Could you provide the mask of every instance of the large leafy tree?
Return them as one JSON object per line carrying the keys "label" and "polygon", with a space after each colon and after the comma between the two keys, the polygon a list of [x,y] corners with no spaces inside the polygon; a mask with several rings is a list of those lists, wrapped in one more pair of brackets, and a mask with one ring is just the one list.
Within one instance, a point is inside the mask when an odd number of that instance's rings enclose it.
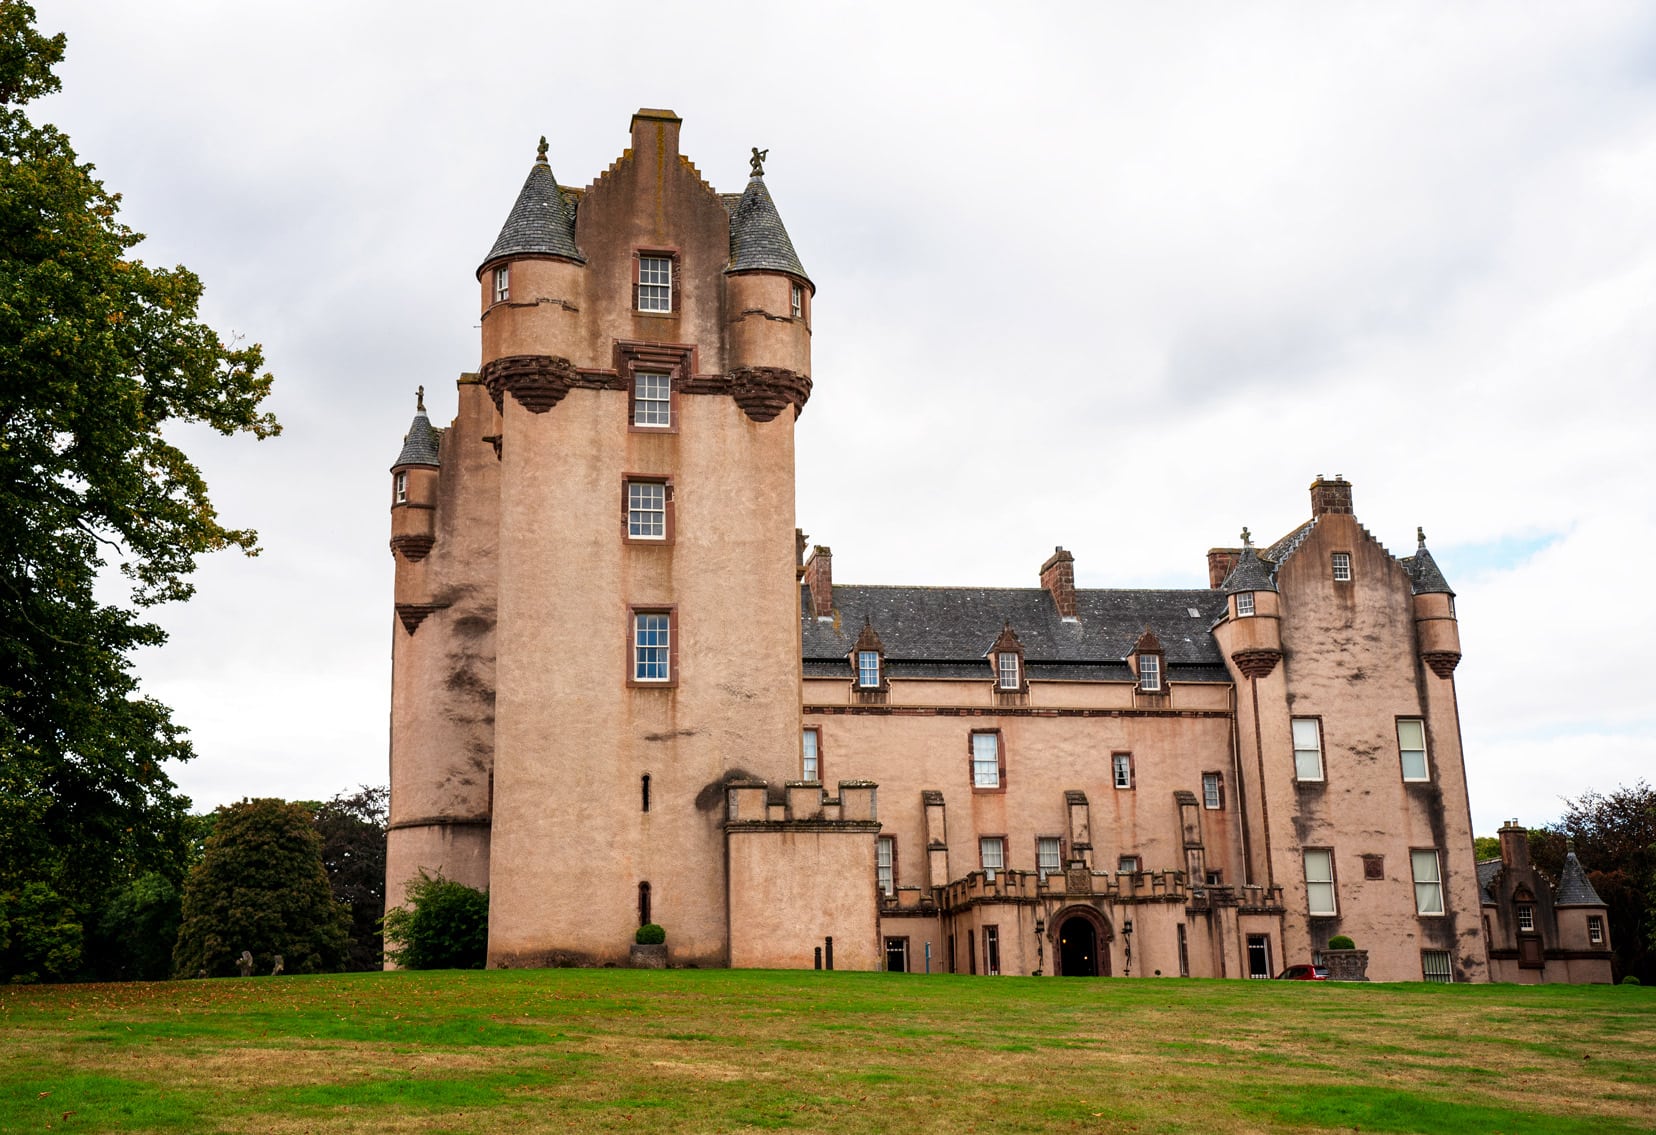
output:
{"label": "large leafy tree", "polygon": [[1618,973],[1634,976],[1647,984],[1656,984],[1656,789],[1642,781],[1607,793],[1591,791],[1565,802],[1564,817],[1541,832],[1531,832],[1531,849],[1533,861],[1556,878],[1564,865],[1567,839],[1573,840],[1578,857],[1596,891],[1606,904]]}
{"label": "large leafy tree", "polygon": [[314,826],[321,837],[323,862],[336,901],[349,911],[351,940],[347,968],[354,970],[377,970],[383,965],[383,940],[380,925],[385,909],[388,787],[363,785],[355,792],[340,794],[315,808]]}
{"label": "large leafy tree", "polygon": [[[60,86],[51,69],[62,59],[66,39],[37,32],[32,7],[17,0],[0,0],[0,902],[30,894],[31,910],[60,899],[49,951],[55,977],[73,970],[60,928],[75,921],[90,926],[110,896],[151,870],[176,883],[182,877],[185,809],[164,765],[193,753],[165,706],[139,694],[128,657],[135,648],[162,643],[164,634],[138,615],[144,606],[190,596],[190,575],[200,554],[223,548],[256,551],[255,534],[220,524],[199,471],[169,439],[177,423],[200,423],[226,434],[274,435],[279,426],[260,406],[271,384],[258,346],[228,344],[196,317],[202,285],[186,268],[150,268],[130,254],[143,237],[117,220],[119,196],[106,190],[56,127],[32,122],[24,107]],[[93,585],[108,565],[118,565],[130,582],[130,604],[100,603]]]}
{"label": "large leafy tree", "polygon": [[347,957],[349,912],[335,900],[322,859],[322,839],[314,827],[311,807],[269,798],[248,800],[221,809],[201,862],[191,870],[183,895],[182,920],[172,958],[177,976],[229,976],[237,972],[236,961],[244,950],[252,952],[260,972],[269,972],[275,955],[283,956],[286,973],[330,972],[343,969]]}

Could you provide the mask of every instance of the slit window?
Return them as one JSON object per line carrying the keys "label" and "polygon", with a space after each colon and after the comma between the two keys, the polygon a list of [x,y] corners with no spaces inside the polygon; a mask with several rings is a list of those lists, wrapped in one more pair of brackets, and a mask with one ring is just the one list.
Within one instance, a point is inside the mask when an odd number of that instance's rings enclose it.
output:
{"label": "slit window", "polygon": [[638,884],[637,893],[637,910],[640,927],[652,922],[651,898],[651,886],[649,882],[643,881]]}
{"label": "slit window", "polygon": [[983,926],[982,937],[984,956],[984,974],[989,975],[999,975],[1001,971],[1000,966],[1000,956],[998,930],[998,925]]}
{"label": "slit window", "polygon": [[651,808],[651,776],[644,773],[641,777],[640,789],[641,787],[641,811],[645,813],[649,812]]}

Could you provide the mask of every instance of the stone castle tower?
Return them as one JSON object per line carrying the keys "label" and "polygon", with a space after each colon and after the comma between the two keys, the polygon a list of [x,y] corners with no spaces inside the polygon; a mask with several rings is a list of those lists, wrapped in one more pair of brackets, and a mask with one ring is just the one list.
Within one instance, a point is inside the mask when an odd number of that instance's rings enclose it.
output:
{"label": "stone castle tower", "polygon": [[420,408],[392,473],[396,603],[391,754],[390,901],[420,868],[491,890],[490,966],[590,964],[624,959],[641,920],[670,925],[675,962],[729,963],[724,862],[726,782],[758,778],[779,782],[796,773],[800,732],[800,654],[794,523],[794,421],[809,395],[813,290],[767,189],[758,150],[743,194],[717,194],[679,150],[680,119],[668,110],[640,110],[631,121],[631,147],[585,190],[558,186],[542,147],[497,240],[479,267],[482,348],[479,372],[460,377],[458,417],[439,435]]}

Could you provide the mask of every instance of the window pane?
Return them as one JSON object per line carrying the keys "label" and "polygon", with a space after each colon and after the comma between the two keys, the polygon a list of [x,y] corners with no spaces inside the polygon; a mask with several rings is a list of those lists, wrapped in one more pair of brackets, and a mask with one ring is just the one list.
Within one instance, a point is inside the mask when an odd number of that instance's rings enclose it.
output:
{"label": "window pane", "polygon": [[1236,599],[1237,612],[1240,617],[1254,616],[1254,595],[1250,592],[1242,592],[1237,594]]}
{"label": "window pane", "polygon": [[1296,779],[1314,781],[1323,779],[1319,724],[1315,719],[1296,718],[1291,722],[1294,741]]}
{"label": "window pane", "polygon": [[999,788],[998,736],[994,734],[972,734],[973,778],[974,788]]}
{"label": "window pane", "polygon": [[666,681],[669,677],[669,620],[667,614],[637,614],[635,618],[635,679],[643,681]]}
{"label": "window pane", "polygon": [[888,895],[894,894],[894,842],[893,837],[877,837],[876,846],[877,879],[881,892]]}
{"label": "window pane", "polygon": [[1114,786],[1118,789],[1127,789],[1131,787],[1131,757],[1126,754],[1117,754],[1112,757],[1113,777]]}
{"label": "window pane", "polygon": [[807,781],[815,781],[819,780],[818,767],[818,733],[814,728],[803,731],[803,750],[802,773],[803,779]]}
{"label": "window pane", "polygon": [[634,425],[670,427],[671,391],[670,377],[665,374],[639,373],[634,377]]}
{"label": "window pane", "polygon": [[1215,773],[1205,773],[1203,777],[1204,806],[1208,809],[1220,809],[1222,805],[1222,786],[1220,774]]}
{"label": "window pane", "polygon": [[665,485],[659,483],[639,482],[629,482],[628,487],[629,509],[629,535],[634,538],[661,539],[665,537]]}
{"label": "window pane", "polygon": [[1426,757],[1424,726],[1422,721],[1417,719],[1403,719],[1398,721],[1398,730],[1402,775],[1404,780],[1423,781],[1429,779]]}
{"label": "window pane", "polygon": [[1304,862],[1309,914],[1315,915],[1333,915],[1337,913],[1333,871],[1332,853],[1327,850],[1305,850]]}
{"label": "window pane", "polygon": [[1433,850],[1411,850],[1411,863],[1417,902],[1417,912],[1421,914],[1442,914],[1444,911],[1437,853]]}
{"label": "window pane", "polygon": [[999,837],[985,837],[980,840],[980,851],[983,867],[987,870],[998,870],[1004,868],[1003,840]]}
{"label": "window pane", "polygon": [[880,686],[880,657],[877,651],[863,651],[858,653],[858,685],[867,688],[874,688]]}
{"label": "window pane", "polygon": [[1059,839],[1054,837],[1042,837],[1037,840],[1037,864],[1038,870],[1043,878],[1048,874],[1060,870],[1061,866],[1060,843]]}

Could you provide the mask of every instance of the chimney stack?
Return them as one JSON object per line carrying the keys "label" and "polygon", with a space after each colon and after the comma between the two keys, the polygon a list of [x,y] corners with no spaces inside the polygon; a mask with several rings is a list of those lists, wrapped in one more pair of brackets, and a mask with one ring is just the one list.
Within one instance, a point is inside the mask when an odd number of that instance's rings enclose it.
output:
{"label": "chimney stack", "polygon": [[1060,616],[1072,620],[1077,617],[1075,595],[1073,555],[1060,547],[1055,548],[1054,554],[1045,561],[1040,570],[1040,585],[1050,593]]}
{"label": "chimney stack", "polygon": [[1210,548],[1207,553],[1207,559],[1210,584],[1210,588],[1219,589],[1239,560],[1241,548]]}
{"label": "chimney stack", "polygon": [[643,163],[645,169],[658,162],[664,165],[676,161],[679,155],[679,133],[682,119],[671,110],[642,108],[631,118],[632,149],[635,159]]}
{"label": "chimney stack", "polygon": [[1312,513],[1314,518],[1327,514],[1353,514],[1351,485],[1338,473],[1332,481],[1326,480],[1320,472],[1311,486]]}
{"label": "chimney stack", "polygon": [[825,546],[817,545],[804,565],[804,578],[810,593],[813,614],[818,617],[830,617],[833,611],[832,556],[831,549]]}
{"label": "chimney stack", "polygon": [[1502,863],[1508,869],[1520,872],[1527,872],[1531,866],[1527,830],[1515,819],[1511,819],[1498,830]]}

